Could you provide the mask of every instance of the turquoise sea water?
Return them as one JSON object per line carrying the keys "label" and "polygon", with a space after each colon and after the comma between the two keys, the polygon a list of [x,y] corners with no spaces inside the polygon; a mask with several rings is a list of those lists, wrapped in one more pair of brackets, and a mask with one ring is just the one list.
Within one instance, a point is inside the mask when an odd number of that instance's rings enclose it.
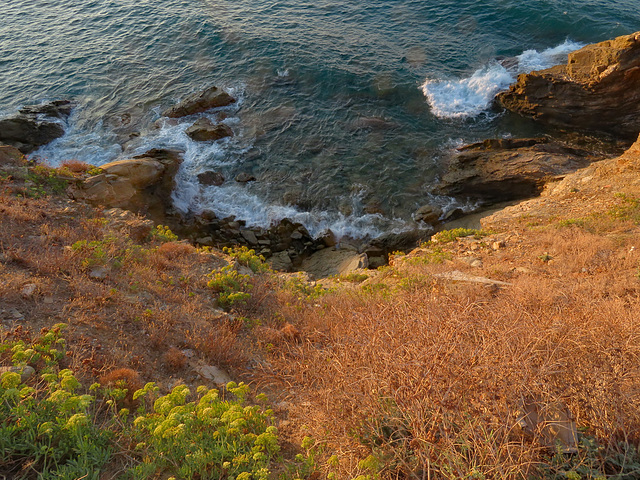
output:
{"label": "turquoise sea water", "polygon": [[[411,213],[422,204],[436,202],[446,207],[465,202],[428,194],[440,172],[440,157],[457,145],[493,136],[538,134],[539,127],[519,117],[490,109],[494,93],[509,86],[517,73],[566,61],[566,52],[585,44],[640,30],[639,0],[559,0],[427,1],[411,0],[331,1],[194,0],[188,1],[104,0],[79,2],[75,0],[3,0],[0,28],[0,116],[13,114],[21,105],[67,97],[79,103],[68,123],[66,136],[33,154],[54,163],[71,157],[97,164],[138,154],[155,147],[173,147],[186,151],[174,203],[179,210],[197,212],[208,207],[220,216],[235,215],[251,224],[265,225],[284,216],[302,222],[317,235],[329,227],[341,235],[363,236],[411,226]],[[226,109],[226,120],[237,135],[216,144],[196,144],[183,133],[189,122],[173,123],[159,117],[162,110],[187,95],[215,83],[239,97],[239,103]],[[229,181],[219,187],[201,187],[194,177],[207,169],[221,171]],[[243,186],[231,180],[239,172],[251,172],[259,180]]]}

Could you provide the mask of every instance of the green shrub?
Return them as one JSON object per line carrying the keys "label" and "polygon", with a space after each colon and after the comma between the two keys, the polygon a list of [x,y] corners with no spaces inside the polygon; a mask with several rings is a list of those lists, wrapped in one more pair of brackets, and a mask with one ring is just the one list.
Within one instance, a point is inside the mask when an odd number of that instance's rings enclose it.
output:
{"label": "green shrub", "polygon": [[268,266],[265,262],[265,258],[261,255],[256,255],[254,250],[244,246],[238,247],[224,247],[222,251],[238,261],[239,263],[251,269],[254,273],[270,271]]}
{"label": "green shrub", "polygon": [[172,242],[178,240],[178,236],[172,232],[168,226],[158,225],[152,229],[151,236],[156,239],[162,242]]}
{"label": "green shrub", "polygon": [[239,273],[235,270],[232,265],[227,265],[217,272],[213,272],[208,276],[212,277],[206,285],[218,294],[218,304],[223,308],[229,308],[236,304],[243,303],[252,296],[246,291],[253,287],[248,281],[250,277]]}

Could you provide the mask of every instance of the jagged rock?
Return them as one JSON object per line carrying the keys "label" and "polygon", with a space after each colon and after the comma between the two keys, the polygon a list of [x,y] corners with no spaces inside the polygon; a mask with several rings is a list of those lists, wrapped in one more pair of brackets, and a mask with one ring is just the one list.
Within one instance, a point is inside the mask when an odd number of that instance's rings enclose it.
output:
{"label": "jagged rock", "polygon": [[17,147],[22,153],[27,154],[48,143],[64,134],[64,126],[58,121],[48,120],[44,117],[63,119],[69,115],[74,105],[69,101],[57,101],[42,105],[23,107],[18,115],[0,120],[0,142]]}
{"label": "jagged rock", "polygon": [[207,186],[219,186],[223,184],[225,180],[224,176],[221,173],[212,171],[207,171],[197,175],[198,180],[200,184]]}
{"label": "jagged rock", "polygon": [[226,137],[233,136],[233,132],[229,126],[223,123],[215,124],[206,118],[200,118],[191,126],[186,129],[185,133],[191,138],[196,141],[215,141]]}
{"label": "jagged rock", "polygon": [[448,165],[439,185],[434,188],[434,193],[457,197],[465,197],[492,203],[534,196],[541,191],[547,182],[588,165],[591,160],[588,152],[568,147],[562,144],[549,142],[545,139],[521,139],[505,141],[491,140],[462,147],[459,152],[448,159]]}
{"label": "jagged rock", "polygon": [[511,110],[551,125],[581,130],[605,132],[621,138],[634,140],[640,129],[640,31],[633,34],[587,46],[568,55],[568,64],[520,75],[516,83],[507,91],[496,96],[498,103]]}
{"label": "jagged rock", "polygon": [[441,208],[437,206],[433,205],[425,205],[416,210],[413,215],[414,220],[418,222],[422,222],[433,225],[438,222],[443,212]]}
{"label": "jagged rock", "polygon": [[236,102],[235,98],[217,87],[213,86],[201,92],[190,95],[178,104],[164,111],[162,115],[171,118],[177,118],[203,112],[213,108],[226,106]]}
{"label": "jagged rock", "polygon": [[245,172],[241,172],[243,173],[239,173],[235,178],[235,181],[241,183],[245,183],[257,180],[254,176],[249,174]]}
{"label": "jagged rock", "polygon": [[250,245],[254,246],[258,245],[258,240],[254,232],[250,230],[241,230],[241,235]]}
{"label": "jagged rock", "polygon": [[182,158],[180,152],[169,150],[154,149],[140,156],[131,159],[117,161],[101,166],[103,173],[90,177],[83,182],[71,187],[69,194],[77,200],[83,200],[95,205],[122,208],[137,213],[146,213],[158,223],[163,223],[166,209],[170,206],[171,193],[174,187],[174,178]]}
{"label": "jagged rock", "polygon": [[57,100],[41,105],[34,105],[22,107],[19,111],[20,113],[26,115],[43,115],[55,118],[64,119],[68,117],[75,106],[75,104],[68,100]]}

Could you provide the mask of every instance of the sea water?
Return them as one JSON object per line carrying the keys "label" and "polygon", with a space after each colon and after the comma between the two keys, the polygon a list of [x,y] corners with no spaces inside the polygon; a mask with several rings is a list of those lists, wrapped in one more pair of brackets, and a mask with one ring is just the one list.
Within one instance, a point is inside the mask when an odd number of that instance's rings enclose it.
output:
{"label": "sea water", "polygon": [[[31,155],[55,164],[70,158],[98,165],[139,154],[151,148],[175,148],[185,152],[173,201],[179,211],[197,213],[208,208],[221,217],[233,215],[251,225],[267,226],[283,217],[302,222],[315,236],[330,228],[339,235],[365,237],[414,227],[411,214],[427,202],[448,208],[473,206],[465,200],[432,195],[431,190],[442,173],[442,159],[456,146],[490,137],[534,135],[544,132],[530,121],[502,111],[491,104],[495,94],[514,82],[517,74],[565,62],[567,53],[583,45],[634,32],[640,28],[639,0],[428,0],[282,0],[162,0],[3,0],[0,5],[0,117],[14,114],[20,106],[58,99],[73,99],[78,105],[66,123],[66,134]],[[194,143],[184,132],[195,118],[174,121],[161,117],[161,112],[187,95],[214,84],[236,96],[238,103],[224,109],[225,119],[236,135],[214,143]],[[201,186],[196,175],[208,170],[221,172],[227,180],[222,186]],[[256,176],[257,181],[241,185],[232,179],[242,171]],[[206,114],[214,120],[219,112]]]}

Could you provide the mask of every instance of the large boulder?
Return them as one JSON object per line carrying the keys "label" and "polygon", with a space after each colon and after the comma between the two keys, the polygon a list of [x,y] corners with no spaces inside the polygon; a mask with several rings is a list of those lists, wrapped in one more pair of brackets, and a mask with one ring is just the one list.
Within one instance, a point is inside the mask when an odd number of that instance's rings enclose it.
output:
{"label": "large boulder", "polygon": [[163,222],[166,210],[170,205],[170,200],[174,185],[174,178],[182,159],[180,152],[169,150],[154,149],[142,155],[130,159],[115,161],[101,166],[102,173],[88,178],[70,189],[70,195],[77,200],[82,200],[94,205],[122,208],[137,213],[147,214],[159,223]]}
{"label": "large boulder", "polygon": [[439,185],[435,187],[434,193],[456,197],[463,197],[481,201],[486,204],[531,197],[539,193],[548,181],[559,178],[567,173],[588,165],[592,159],[588,152],[566,146],[562,144],[550,142],[545,138],[537,139],[493,139],[460,148],[458,152],[448,159],[446,170]]}
{"label": "large boulder", "polygon": [[196,141],[215,141],[226,137],[233,136],[233,132],[229,126],[223,123],[215,124],[206,118],[200,118],[191,126],[186,129],[185,133],[191,138]]}
{"label": "large boulder", "polygon": [[218,87],[212,86],[201,92],[190,95],[176,105],[164,111],[162,115],[171,118],[177,118],[207,111],[213,108],[226,106],[236,102],[236,99]]}
{"label": "large boulder", "polygon": [[27,154],[63,135],[65,130],[63,124],[58,120],[67,118],[74,106],[72,102],[65,100],[60,100],[41,105],[29,106],[24,107],[20,110],[18,115],[0,120],[0,143],[4,143],[18,148],[22,153]]}
{"label": "large boulder", "polygon": [[640,130],[640,32],[588,46],[569,54],[568,64],[520,75],[516,83],[507,91],[497,95],[497,102],[508,109],[551,125],[567,128],[608,133],[621,138],[634,140]]}

